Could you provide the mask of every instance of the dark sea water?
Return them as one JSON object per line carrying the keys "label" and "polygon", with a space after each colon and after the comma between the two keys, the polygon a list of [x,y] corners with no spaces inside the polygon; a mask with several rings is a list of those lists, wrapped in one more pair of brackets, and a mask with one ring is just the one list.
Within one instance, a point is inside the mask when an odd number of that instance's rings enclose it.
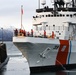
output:
{"label": "dark sea water", "polygon": [[12,42],[5,42],[7,45],[7,53],[9,57],[9,60],[7,65],[2,68],[2,70],[0,70],[0,75],[76,75],[76,69],[68,70],[60,71],[56,72],[52,72],[38,73],[30,74],[29,68],[26,58],[23,57],[21,52],[16,48]]}

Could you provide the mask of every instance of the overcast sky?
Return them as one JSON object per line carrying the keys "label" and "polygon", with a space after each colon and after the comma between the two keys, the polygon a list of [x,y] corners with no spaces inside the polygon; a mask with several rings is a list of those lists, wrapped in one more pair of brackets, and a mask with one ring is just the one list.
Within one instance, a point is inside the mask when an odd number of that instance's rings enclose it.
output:
{"label": "overcast sky", "polygon": [[[0,27],[4,27],[4,28],[12,26],[16,28],[16,27],[20,28],[21,20],[21,14],[20,16],[21,10],[21,5],[23,5],[23,12],[24,10],[23,15],[23,25],[26,30],[30,30],[32,27],[32,16],[35,15],[35,9],[38,8],[38,0],[0,0]],[[51,4],[48,2],[51,0],[46,0],[48,1],[47,4]]]}

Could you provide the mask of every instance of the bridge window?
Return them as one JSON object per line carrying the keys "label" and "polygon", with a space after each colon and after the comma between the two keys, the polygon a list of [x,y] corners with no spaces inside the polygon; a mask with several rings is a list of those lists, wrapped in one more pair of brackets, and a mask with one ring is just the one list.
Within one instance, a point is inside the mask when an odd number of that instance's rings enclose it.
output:
{"label": "bridge window", "polygon": [[76,16],[76,13],[73,15]]}
{"label": "bridge window", "polygon": [[59,17],[59,15],[56,16]]}
{"label": "bridge window", "polygon": [[61,33],[58,34],[61,35]]}
{"label": "bridge window", "polygon": [[35,18],[35,16],[32,17]]}
{"label": "bridge window", "polygon": [[63,18],[65,16],[63,13]]}
{"label": "bridge window", "polygon": [[64,15],[60,14],[61,17]]}
{"label": "bridge window", "polygon": [[54,14],[54,17],[56,17],[56,14]]}
{"label": "bridge window", "polygon": [[38,16],[35,17],[38,18]]}
{"label": "bridge window", "polygon": [[44,17],[44,15],[41,16]]}
{"label": "bridge window", "polygon": [[45,26],[48,27],[48,25]]}
{"label": "bridge window", "polygon": [[69,14],[65,15],[68,17],[69,17]]}
{"label": "bridge window", "polygon": [[53,15],[50,16],[53,17]]}
{"label": "bridge window", "polygon": [[53,25],[53,30],[55,30],[55,25]]}
{"label": "bridge window", "polygon": [[56,38],[59,39],[59,37]]}
{"label": "bridge window", "polygon": [[55,26],[54,24],[53,26]]}
{"label": "bridge window", "polygon": [[50,17],[50,14],[48,14],[48,17]]}
{"label": "bridge window", "polygon": [[74,15],[70,14],[70,18],[71,17]]}
{"label": "bridge window", "polygon": [[45,16],[48,17],[48,15]]}

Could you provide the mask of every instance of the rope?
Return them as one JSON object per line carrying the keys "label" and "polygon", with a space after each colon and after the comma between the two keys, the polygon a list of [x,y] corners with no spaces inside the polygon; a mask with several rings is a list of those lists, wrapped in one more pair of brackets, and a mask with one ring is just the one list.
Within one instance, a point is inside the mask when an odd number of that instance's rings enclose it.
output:
{"label": "rope", "polygon": [[61,66],[65,71],[67,69],[60,63],[62,62],[59,62],[56,58],[56,60]]}

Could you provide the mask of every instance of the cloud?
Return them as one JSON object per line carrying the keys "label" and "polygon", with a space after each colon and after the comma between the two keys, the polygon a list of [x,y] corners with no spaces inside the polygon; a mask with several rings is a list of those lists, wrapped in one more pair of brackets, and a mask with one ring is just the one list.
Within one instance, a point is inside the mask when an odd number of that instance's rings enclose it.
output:
{"label": "cloud", "polygon": [[20,27],[20,23],[21,13],[20,15],[21,11],[20,8],[21,10],[21,5],[23,5],[23,12],[24,10],[23,19],[23,26],[24,24],[26,29],[28,29],[26,30],[31,29],[32,25],[32,16],[35,15],[35,11],[37,11],[34,9],[38,8],[38,0],[0,0],[0,25],[5,27],[8,26],[13,25],[14,27],[17,26],[15,27]]}
{"label": "cloud", "polygon": [[[14,21],[18,20],[16,21],[20,21],[21,13],[21,5],[23,5],[23,10],[24,12],[23,17],[25,20],[30,19],[32,20],[32,16],[35,15],[35,11],[37,11],[35,9],[37,8],[37,4],[34,4],[34,2],[37,3],[37,0],[32,0],[34,1],[30,0],[22,0],[24,1],[20,0],[22,1],[18,0],[13,0],[9,1],[11,0],[6,0],[6,2],[5,6],[4,6],[0,9],[1,13],[0,11],[0,17],[7,19],[7,17],[9,21],[12,20],[14,20],[15,17],[16,20]],[[3,1],[4,1],[5,0],[3,0]],[[12,3],[12,4],[11,5],[11,3]],[[14,3],[14,4],[13,5],[13,3]]]}

